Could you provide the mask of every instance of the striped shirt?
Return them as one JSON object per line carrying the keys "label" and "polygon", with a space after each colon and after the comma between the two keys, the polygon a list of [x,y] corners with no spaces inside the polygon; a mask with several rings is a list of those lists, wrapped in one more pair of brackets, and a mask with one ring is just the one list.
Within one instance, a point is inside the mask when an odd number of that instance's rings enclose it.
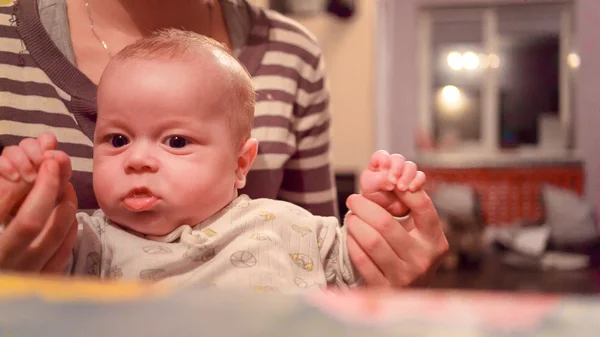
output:
{"label": "striped shirt", "polygon": [[[232,2],[224,7],[226,23],[231,24],[232,9],[243,9],[247,25],[228,30],[238,32],[230,40],[246,42],[236,49],[239,59],[252,76],[257,95],[257,101],[252,136],[259,140],[259,153],[247,179],[247,187],[240,192],[255,198],[271,198],[292,202],[318,215],[336,215],[335,191],[329,161],[329,135],[330,115],[328,111],[329,94],[325,84],[325,71],[321,52],[313,36],[297,23],[275,12],[257,7],[244,1],[222,0],[222,3]],[[73,169],[72,182],[77,192],[80,207],[86,209],[98,208],[92,186],[92,143],[96,113],[96,85],[75,67],[41,23],[36,0],[21,0],[13,4],[0,5],[0,146],[17,145],[24,137],[35,137],[46,131],[54,133],[59,141],[59,149],[70,155]]]}

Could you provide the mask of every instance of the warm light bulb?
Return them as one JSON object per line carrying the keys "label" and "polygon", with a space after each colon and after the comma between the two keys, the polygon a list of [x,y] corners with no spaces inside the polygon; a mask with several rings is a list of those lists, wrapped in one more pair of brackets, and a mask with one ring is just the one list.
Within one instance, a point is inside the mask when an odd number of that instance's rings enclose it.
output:
{"label": "warm light bulb", "polygon": [[460,91],[456,86],[450,85],[448,85],[442,88],[442,96],[445,102],[449,104],[455,104],[459,101],[460,97]]}
{"label": "warm light bulb", "polygon": [[578,54],[571,52],[573,53],[569,53],[567,57],[567,62],[569,66],[569,67],[574,69],[579,67],[581,63],[581,60]]}
{"label": "warm light bulb", "polygon": [[479,59],[478,55],[473,52],[466,52],[462,57],[463,62],[466,69],[472,70],[476,69],[479,65]]}
{"label": "warm light bulb", "polygon": [[463,57],[460,53],[456,52],[452,52],[448,54],[447,59],[448,66],[452,69],[457,71],[463,68]]}

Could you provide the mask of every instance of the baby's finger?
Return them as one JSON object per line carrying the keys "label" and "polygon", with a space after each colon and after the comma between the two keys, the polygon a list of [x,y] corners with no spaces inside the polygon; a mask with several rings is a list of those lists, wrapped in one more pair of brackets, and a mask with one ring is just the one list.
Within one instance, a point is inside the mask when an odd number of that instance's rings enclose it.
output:
{"label": "baby's finger", "polygon": [[396,186],[401,191],[406,191],[411,181],[415,178],[417,170],[417,167],[415,163],[411,161],[406,161],[404,165],[404,169],[402,175],[399,180]]}
{"label": "baby's finger", "polygon": [[366,170],[360,175],[360,188],[362,193],[373,193],[381,191],[390,191],[395,188],[395,184],[389,181],[387,174],[381,172]]}
{"label": "baby's finger", "polygon": [[44,152],[44,158],[49,159],[53,159],[58,163],[60,168],[60,172],[61,182],[66,182],[71,178],[72,172],[71,162],[69,156],[65,152],[58,150],[51,150]]}
{"label": "baby's finger", "polygon": [[394,184],[396,184],[401,176],[402,174],[405,162],[405,158],[402,155],[398,154],[392,154],[389,158],[391,163],[391,167],[389,171],[388,177],[390,181]]}
{"label": "baby's finger", "polygon": [[19,181],[21,177],[18,171],[14,165],[6,158],[2,156],[1,158],[0,156],[0,176],[12,182],[17,182]]}
{"label": "baby's finger", "polygon": [[390,162],[389,161],[389,155],[387,151],[383,150],[377,150],[372,156],[370,160],[369,166],[369,170],[374,171],[378,171],[385,170],[389,169]]}
{"label": "baby's finger", "polygon": [[23,150],[26,155],[35,167],[36,169],[40,166],[43,159],[43,150],[39,143],[36,139],[30,138],[25,138],[19,143],[19,147]]}
{"label": "baby's finger", "polygon": [[410,182],[409,187],[410,192],[414,192],[422,188],[425,183],[426,179],[426,177],[425,173],[421,171],[417,171],[415,178]]}
{"label": "baby's finger", "polygon": [[43,151],[51,150],[55,150],[57,147],[57,140],[54,134],[48,132],[44,132],[38,136],[37,140],[41,147]]}
{"label": "baby's finger", "polygon": [[24,150],[17,146],[9,146],[3,149],[2,156],[10,161],[12,165],[16,167],[20,174],[26,182],[32,183],[35,179],[37,175],[33,165],[25,153]]}

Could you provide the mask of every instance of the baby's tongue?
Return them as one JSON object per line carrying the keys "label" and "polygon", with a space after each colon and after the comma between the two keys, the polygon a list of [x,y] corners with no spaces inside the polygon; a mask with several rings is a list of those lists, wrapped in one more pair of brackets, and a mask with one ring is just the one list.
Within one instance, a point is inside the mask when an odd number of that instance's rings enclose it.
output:
{"label": "baby's tongue", "polygon": [[127,198],[123,201],[126,207],[132,210],[137,211],[141,211],[149,209],[154,205],[157,200],[155,196],[148,194],[136,194],[135,196]]}

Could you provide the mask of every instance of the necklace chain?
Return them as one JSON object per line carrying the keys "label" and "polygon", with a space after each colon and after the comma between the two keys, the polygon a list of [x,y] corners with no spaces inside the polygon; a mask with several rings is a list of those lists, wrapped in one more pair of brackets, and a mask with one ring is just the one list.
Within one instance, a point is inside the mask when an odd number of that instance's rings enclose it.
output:
{"label": "necklace chain", "polygon": [[112,54],[107,44],[104,40],[100,38],[96,31],[94,27],[94,22],[91,13],[91,11],[88,0],[85,0],[85,5],[89,22],[90,24],[90,28],[93,34],[103,47],[111,58]]}
{"label": "necklace chain", "polygon": [[[90,26],[92,32],[95,37],[106,51],[111,58],[113,56],[107,44],[98,34],[95,29],[94,21],[93,20],[91,10],[89,4],[89,0],[85,0],[85,6]],[[213,5],[212,1],[207,1],[209,12],[209,37],[213,36],[212,35],[213,26],[212,13]]]}

